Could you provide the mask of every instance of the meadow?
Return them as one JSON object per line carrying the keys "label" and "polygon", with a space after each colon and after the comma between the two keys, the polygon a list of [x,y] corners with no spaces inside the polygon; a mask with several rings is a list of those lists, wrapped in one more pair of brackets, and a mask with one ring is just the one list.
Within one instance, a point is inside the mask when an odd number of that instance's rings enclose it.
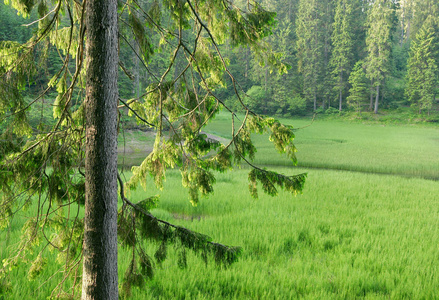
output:
{"label": "meadow", "polygon": [[[305,119],[279,119],[282,123],[292,125],[295,129],[298,166],[310,168],[332,169],[407,176],[415,176],[432,179],[439,179],[439,157],[436,153],[439,146],[439,129],[437,125],[424,125],[381,123],[340,120],[331,120],[316,118],[315,120]],[[267,135],[253,135],[258,151],[255,161],[260,164],[286,166],[291,164],[286,157],[273,155],[273,147],[267,140]],[[209,124],[207,131],[226,138],[230,137],[230,119],[225,114],[220,114],[213,123]]]}
{"label": "meadow", "polygon": [[[239,261],[227,268],[217,267],[212,260],[207,265],[197,256],[188,253],[188,268],[180,269],[177,264],[177,252],[169,250],[169,258],[156,268],[154,277],[144,288],[133,290],[132,299],[419,299],[435,299],[439,298],[439,198],[439,128],[434,126],[377,124],[331,120],[282,120],[295,126],[299,165],[295,166],[275,152],[266,140],[267,136],[255,136],[258,149],[256,163],[285,174],[309,173],[304,191],[295,197],[282,192],[275,198],[260,194],[259,199],[252,199],[248,192],[247,174],[249,169],[245,167],[223,174],[218,174],[214,194],[204,199],[195,208],[189,203],[186,191],[181,186],[181,178],[177,170],[169,170],[163,191],[155,189],[152,182],[148,182],[146,191],[139,189],[131,193],[130,198],[137,201],[156,194],[160,196],[159,206],[152,212],[158,217],[208,235],[216,242],[242,247],[243,251]],[[25,295],[38,299],[46,299],[54,282],[41,286],[42,280],[55,270],[46,270],[41,277],[29,283],[26,270],[18,268],[12,271],[12,293],[6,299],[20,299]],[[225,115],[220,115],[205,131],[227,139],[230,131],[229,120]],[[13,249],[13,241],[20,233],[18,223],[8,232],[2,232],[0,252],[2,258]],[[127,253],[120,249],[120,278],[128,262]],[[149,244],[151,256],[159,245]],[[129,178],[130,172],[124,170],[124,177]]]}

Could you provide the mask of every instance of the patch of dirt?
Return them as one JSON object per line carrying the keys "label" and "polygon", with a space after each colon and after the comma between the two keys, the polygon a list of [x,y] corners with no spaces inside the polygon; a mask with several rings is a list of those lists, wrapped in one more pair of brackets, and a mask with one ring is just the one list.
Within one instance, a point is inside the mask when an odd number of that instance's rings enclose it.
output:
{"label": "patch of dirt", "polygon": [[204,132],[200,132],[201,134],[205,134],[208,138],[219,142],[225,145],[229,143],[230,141],[230,140],[219,136]]}
{"label": "patch of dirt", "polygon": [[141,141],[134,138],[134,136],[133,131],[125,131],[124,135],[124,139],[123,141],[119,143],[118,152],[119,153],[128,153],[126,154],[137,152],[148,153],[152,151],[153,149],[151,139],[153,140],[155,137],[155,132],[150,131],[144,132],[141,133],[145,135],[145,141]]}
{"label": "patch of dirt", "polygon": [[[153,141],[155,138],[156,133],[152,131],[142,132],[142,134],[146,136],[144,141],[136,139],[133,131],[127,130],[124,134],[124,140],[119,143],[118,152],[120,154],[124,153],[127,154],[138,152],[145,153],[150,153],[153,149]],[[217,141],[223,144],[228,144],[229,140],[225,138],[208,133],[204,132],[200,132],[201,134],[205,134],[209,139]]]}
{"label": "patch of dirt", "polygon": [[192,221],[197,220],[199,221],[206,218],[206,216],[202,215],[197,215],[191,216],[193,215],[188,215],[180,213],[172,213],[173,218],[177,220],[181,220]]}

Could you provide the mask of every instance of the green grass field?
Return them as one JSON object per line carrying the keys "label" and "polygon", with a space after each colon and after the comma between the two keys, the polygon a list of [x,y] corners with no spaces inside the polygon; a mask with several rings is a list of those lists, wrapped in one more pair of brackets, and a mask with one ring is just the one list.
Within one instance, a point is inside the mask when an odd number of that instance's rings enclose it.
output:
{"label": "green grass field", "polygon": [[[439,179],[439,156],[437,152],[439,145],[439,126],[367,123],[332,120],[316,120],[302,119],[296,120],[280,119],[285,124],[289,124],[296,128],[296,136],[295,143],[298,149],[297,155],[300,167],[357,171],[370,173],[393,174],[408,176],[414,176],[432,179]],[[265,135],[253,135],[258,151],[256,158],[256,163],[283,166],[288,166],[292,164],[283,156],[273,156],[273,148]],[[208,131],[226,138],[231,136],[230,118],[221,113],[214,122],[208,126]]]}
{"label": "green grass field", "polygon": [[[131,299],[405,299],[439,299],[439,188],[439,128],[430,126],[364,124],[329,120],[317,120],[310,126],[296,131],[299,167],[295,167],[282,157],[274,154],[264,136],[255,136],[259,150],[255,161],[285,174],[309,173],[303,194],[294,197],[281,192],[277,198],[261,194],[257,201],[249,197],[246,168],[218,175],[214,195],[201,200],[197,208],[190,205],[178,171],[168,171],[164,191],[156,190],[151,182],[147,182],[147,191],[140,189],[131,193],[131,200],[137,201],[156,194],[160,195],[159,207],[152,212],[159,217],[211,236],[214,241],[244,248],[240,260],[227,269],[217,267],[212,261],[206,266],[201,259],[192,254],[188,254],[188,268],[182,270],[177,265],[177,254],[171,251],[167,260],[156,268],[155,276],[143,290],[135,289]],[[12,271],[13,292],[4,299],[20,299],[24,298],[46,299],[55,283],[56,279],[40,287],[45,278],[56,269],[48,270],[32,283],[27,280],[27,270],[18,268]],[[13,250],[13,243],[20,233],[18,219],[10,231],[1,235],[0,253],[2,258]],[[214,123],[207,128],[208,132],[227,138],[230,131],[229,120],[223,115],[219,115]],[[126,253],[120,249],[120,278],[128,262]],[[283,120],[297,127],[307,126],[311,121],[303,120]],[[150,244],[148,248],[152,256],[158,245]],[[129,177],[130,173],[125,171],[124,176]]]}
{"label": "green grass field", "polygon": [[[188,269],[182,271],[176,266],[175,259],[170,259],[158,269],[154,280],[148,285],[148,289],[137,293],[137,299],[152,298],[170,299],[175,295],[177,299],[292,299],[296,298],[319,299],[353,299],[357,298],[378,299],[433,299],[438,297],[437,293],[439,264],[439,208],[437,196],[438,182],[428,180],[338,171],[310,170],[305,193],[296,197],[281,193],[277,198],[262,196],[257,200],[250,199],[246,190],[246,169],[220,176],[214,197],[203,200],[198,207],[194,208],[179,199],[184,191],[173,181],[179,174],[171,173],[156,214],[190,228],[210,235],[215,241],[232,245],[241,245],[244,250],[241,260],[227,269],[219,269],[212,263],[206,268],[198,257],[191,256]],[[288,173],[293,170],[279,167],[280,172]],[[192,216],[195,218],[182,218],[178,216]]]}

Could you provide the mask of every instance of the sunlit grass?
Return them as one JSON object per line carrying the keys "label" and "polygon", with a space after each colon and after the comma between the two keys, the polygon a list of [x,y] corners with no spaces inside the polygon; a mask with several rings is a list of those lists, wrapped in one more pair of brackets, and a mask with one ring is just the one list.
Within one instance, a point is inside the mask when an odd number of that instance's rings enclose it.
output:
{"label": "sunlit grass", "polygon": [[[439,156],[437,152],[439,145],[439,127],[414,125],[361,124],[363,123],[332,120],[314,120],[300,119],[296,120],[282,119],[283,123],[293,125],[296,129],[295,133],[296,137],[295,142],[297,149],[298,166],[312,168],[347,170],[372,173],[393,174],[426,178],[439,179]],[[289,166],[293,164],[285,157],[278,155],[274,155],[273,147],[268,140],[268,135],[252,135],[257,148],[256,163],[267,165]],[[208,126],[207,131],[218,134],[223,137],[230,137],[230,122],[225,115],[220,115],[219,119]]]}
{"label": "sunlit grass", "polygon": [[[176,266],[175,259],[170,259],[157,269],[156,278],[148,284],[147,291],[138,293],[138,299],[151,298],[191,298],[210,299],[233,298],[273,298],[288,299],[302,297],[311,299],[334,298],[407,298],[411,299],[434,298],[439,279],[435,274],[439,271],[439,217],[439,201],[436,196],[439,186],[438,182],[419,179],[400,178],[392,176],[333,171],[311,170],[304,193],[295,197],[282,193],[276,199],[263,195],[257,200],[251,199],[246,190],[246,170],[233,172],[232,178],[227,175],[225,182],[221,182],[221,175],[214,196],[202,201],[199,207],[191,208],[179,188],[169,181],[161,197],[160,205],[156,212],[186,227],[210,235],[214,240],[225,244],[242,246],[244,251],[241,260],[227,269],[216,268],[212,261],[206,268],[200,258],[191,256],[188,270],[181,270]],[[195,218],[172,218],[181,214]],[[282,172],[287,173],[292,170],[281,168]]]}
{"label": "sunlit grass", "polygon": [[[439,178],[439,129],[435,127],[402,125],[396,126],[342,122],[334,120],[316,121],[306,128],[310,120],[283,120],[300,129],[295,134],[300,168],[294,167],[286,159],[276,155],[266,136],[253,136],[258,144],[257,163],[285,174],[309,173],[303,194],[294,197],[282,192],[276,197],[269,197],[260,192],[260,199],[251,199],[248,190],[247,167],[218,175],[214,194],[201,200],[196,208],[189,203],[188,191],[181,187],[181,177],[177,170],[168,170],[163,190],[156,190],[151,179],[147,180],[145,191],[140,187],[128,195],[134,203],[156,194],[160,196],[159,206],[151,212],[158,217],[208,235],[216,242],[244,248],[240,260],[228,268],[219,268],[211,260],[207,267],[201,259],[192,254],[188,254],[188,269],[181,270],[177,265],[177,252],[169,250],[169,259],[155,269],[155,276],[143,290],[134,289],[133,299],[376,299],[438,299],[439,272],[439,182],[422,178]],[[43,281],[60,268],[54,263],[55,253],[48,252],[49,268],[35,281],[27,281],[27,268],[16,268],[11,272],[12,293],[4,299],[18,299],[23,298],[46,299],[62,274],[58,273],[48,284],[42,285]],[[9,230],[0,234],[0,258],[14,253],[24,215],[19,215]],[[229,119],[220,114],[207,131],[226,138],[230,135]],[[121,280],[130,257],[122,247],[119,253],[119,267]],[[148,248],[151,257],[159,245],[150,242]],[[123,177],[127,179],[132,174],[124,170]]]}

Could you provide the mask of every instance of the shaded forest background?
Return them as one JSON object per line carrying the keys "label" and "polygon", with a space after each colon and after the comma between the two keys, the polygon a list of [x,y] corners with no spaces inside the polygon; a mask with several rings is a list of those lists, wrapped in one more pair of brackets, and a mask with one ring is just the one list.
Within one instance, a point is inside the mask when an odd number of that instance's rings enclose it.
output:
{"label": "shaded forest background", "polygon": [[[232,111],[242,111],[241,98],[254,112],[283,117],[287,124],[297,120],[296,116],[318,113],[359,117],[380,115],[397,116],[402,120],[408,115],[422,121],[438,122],[439,5],[436,0],[393,1],[389,0],[297,0],[261,1],[267,9],[276,13],[276,21],[272,23],[271,13],[262,13],[261,24],[271,23],[272,36],[262,28],[258,36],[266,36],[261,56],[226,40],[231,37],[236,43],[245,40],[253,46],[251,37],[242,36],[243,29],[217,21],[209,30],[230,29],[230,36],[216,35],[229,68],[225,70],[218,56],[204,50],[213,44],[199,42],[202,51],[190,51],[197,59],[195,66],[209,66],[201,72],[188,67],[188,51],[175,52],[176,62],[169,65],[177,37],[189,45],[196,37],[188,21],[161,14],[167,1],[132,0],[140,5],[130,15],[119,8],[119,86],[121,102],[132,103],[132,112],[146,110],[154,113],[157,107],[147,95],[156,82],[179,97],[183,88],[188,101],[213,91]],[[313,169],[304,198],[292,202],[282,194],[279,201],[254,205],[242,194],[243,172],[219,176],[220,192],[240,191],[232,197],[220,193],[218,199],[227,201],[207,201],[190,210],[178,202],[182,196],[177,170],[171,170],[166,190],[172,192],[154,212],[161,218],[210,234],[221,242],[244,246],[243,260],[230,269],[230,279],[208,269],[209,277],[200,271],[186,272],[208,281],[202,284],[169,268],[174,279],[166,279],[163,273],[158,273],[160,279],[149,283],[151,292],[168,299],[170,295],[204,294],[223,299],[225,294],[231,297],[265,297],[292,298],[306,295],[356,297],[370,295],[397,298],[434,297],[437,250],[434,235],[437,218],[429,217],[436,194],[433,182],[360,174]],[[31,128],[16,129],[31,140],[40,139],[43,152],[25,150],[26,160],[4,175],[6,184],[24,181],[24,188],[35,185],[28,175],[38,180],[40,196],[44,188],[56,202],[34,201],[37,217],[62,216],[46,228],[35,225],[49,244],[45,233],[53,231],[68,234],[52,235],[60,245],[60,260],[80,266],[82,238],[82,221],[76,222],[83,205],[83,181],[81,175],[83,125],[70,122],[68,127],[59,121],[66,119],[59,110],[81,112],[84,95],[84,83],[79,81],[70,102],[61,102],[75,72],[75,57],[65,47],[68,38],[69,16],[64,10],[52,35],[46,36],[32,51],[31,74],[18,91],[3,85],[0,91],[7,108],[17,115],[0,121],[0,133],[27,123],[22,116],[29,117]],[[308,126],[310,120],[303,118],[298,136],[301,167],[331,169],[437,178],[435,126],[420,129],[401,126],[351,126],[345,131],[338,121]],[[24,19],[0,1],[0,42],[7,50],[0,52],[0,58],[14,62],[17,52],[7,51],[9,39],[25,44],[38,29],[36,20],[52,10],[50,0],[45,12]],[[191,130],[191,121],[180,123],[182,136],[187,138],[189,152],[201,157],[219,144],[200,131],[203,120],[196,118],[196,131]],[[155,184],[161,187],[163,164],[173,165],[178,158],[164,146],[163,151],[126,176],[138,181],[141,176],[154,175]],[[183,183],[196,204],[199,185],[202,193],[210,193],[214,177],[200,168],[182,169]],[[229,137],[231,119],[217,114],[215,122],[206,127],[207,133],[225,139]],[[150,152],[153,140],[160,141],[162,116],[160,112],[158,136],[127,130],[120,135],[119,144],[125,143],[125,133],[146,144]],[[49,254],[47,261],[40,255],[32,263],[28,273],[21,268],[13,270],[23,275],[10,278],[35,278],[55,255]],[[254,153],[249,131],[243,126],[242,136],[234,135],[236,148],[251,157]],[[285,160],[275,160],[263,143],[254,161],[265,166],[285,166]],[[123,214],[121,237],[127,241],[135,227],[134,210]],[[129,265],[125,276],[128,285],[135,276],[136,256],[122,253],[121,265]],[[280,134],[273,134],[275,141],[292,141],[292,127],[281,127],[271,122]],[[25,285],[0,274],[1,285],[23,294]],[[146,198],[143,191],[132,198],[149,209],[155,209],[157,197]],[[65,221],[62,209],[66,204],[78,206],[78,213],[73,222]],[[127,109],[121,107],[122,129],[145,128],[123,114]],[[31,235],[13,230],[16,239],[34,242],[33,227],[23,225]],[[221,172],[231,165],[232,156],[227,155],[221,164],[201,165]],[[5,139],[4,155],[19,151],[24,140],[20,137],[17,146]],[[164,247],[146,243],[159,264],[163,259]],[[232,3],[240,7],[246,7],[247,1],[199,1],[203,5]],[[210,101],[189,101],[194,115],[201,103],[207,103],[206,112],[213,112]],[[186,264],[186,252],[175,249],[174,260]],[[145,20],[164,22],[155,31],[145,25]],[[54,274],[63,275],[50,263],[45,274],[48,279]],[[264,170],[260,169],[250,182],[250,192],[255,193],[256,179]],[[181,145],[180,140],[166,131],[173,146]],[[204,72],[209,92],[199,86]],[[254,14],[247,14],[250,25],[259,23]],[[281,217],[273,229],[258,220],[271,223]],[[135,17],[143,10],[149,11],[143,19]],[[41,132],[54,137],[47,144]],[[291,270],[304,272],[299,277],[291,276]],[[23,203],[30,202],[32,196],[24,195]],[[236,225],[236,234],[221,234],[231,232],[232,225]],[[63,128],[58,136],[55,121]],[[45,202],[54,213],[45,213]],[[292,171],[289,167],[280,169],[283,174]],[[22,97],[26,100],[14,102],[9,99]],[[62,79],[55,75],[64,67]],[[168,233],[154,226],[151,231]],[[315,213],[330,212],[329,218]],[[235,76],[220,78],[229,71]],[[260,122],[250,126],[256,129],[261,128]],[[131,250],[142,244],[130,243]],[[4,73],[4,79],[12,76],[10,71]],[[9,239],[1,239],[8,249]],[[259,274],[259,284],[255,284],[255,274]],[[167,26],[177,20],[180,26]],[[407,195],[412,201],[399,201]],[[253,207],[262,208],[256,213],[251,212]],[[430,246],[419,241],[434,241]],[[76,253],[65,258],[61,253]],[[315,263],[317,257],[329,258]],[[235,199],[247,201],[237,205]],[[223,220],[224,230],[217,226]],[[427,208],[427,212],[419,211],[419,207]],[[21,210],[21,201],[14,201]],[[254,231],[262,227],[269,231]]]}
{"label": "shaded forest background", "polygon": [[[439,3],[435,0],[336,0],[265,0],[260,3],[267,9],[277,13],[276,22],[272,27],[273,35],[266,38],[267,47],[271,48],[278,59],[285,64],[285,68],[274,68],[273,63],[257,57],[246,47],[233,47],[226,42],[221,49],[228,61],[230,70],[247,96],[243,98],[247,105],[257,113],[282,116],[304,115],[312,112],[333,113],[350,111],[357,113],[372,111],[378,113],[383,109],[397,110],[410,107],[412,114],[421,114],[425,120],[436,121],[439,68]],[[166,45],[160,46],[150,58],[146,73],[140,59],[132,54],[130,41],[123,39],[124,33],[122,28],[120,50],[120,76],[119,81],[121,97],[127,99],[140,96],[154,79],[153,75],[162,73],[171,54]],[[24,42],[29,39],[35,26],[31,24],[36,15],[25,20],[9,7],[0,3],[0,41],[9,40]],[[60,67],[63,55],[54,48],[49,51],[47,60],[39,68],[40,73],[24,92],[31,97],[46,88],[49,81]],[[229,107],[239,110],[233,85],[225,79],[227,84],[215,91]],[[177,77],[184,67],[185,57],[177,57],[177,61],[170,75]],[[56,97],[56,90],[46,96],[47,116],[38,115],[51,119],[52,111],[50,104]],[[149,43],[159,45],[161,37],[151,33]],[[152,0],[142,0],[141,4],[148,6]],[[245,6],[245,1],[236,0],[235,4]],[[139,45],[146,48],[151,45]]]}

